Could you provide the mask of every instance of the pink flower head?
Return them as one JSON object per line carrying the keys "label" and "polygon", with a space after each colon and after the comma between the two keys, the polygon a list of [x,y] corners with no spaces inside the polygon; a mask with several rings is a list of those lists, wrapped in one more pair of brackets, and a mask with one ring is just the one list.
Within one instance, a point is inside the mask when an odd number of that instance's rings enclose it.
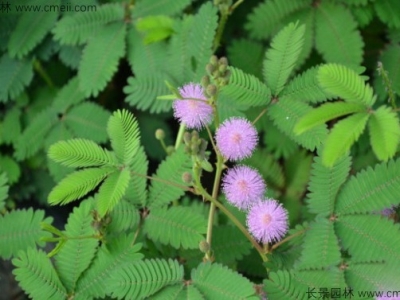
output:
{"label": "pink flower head", "polygon": [[247,216],[247,224],[250,232],[256,240],[260,241],[264,244],[269,243],[275,241],[279,241],[286,233],[288,229],[288,214],[286,209],[282,207],[282,205],[275,200],[271,199],[267,199],[263,201],[259,201],[256,205],[252,206]]}
{"label": "pink flower head", "polygon": [[199,84],[190,83],[186,85],[179,89],[180,94],[183,99],[178,99],[174,101],[173,106],[174,111],[174,115],[178,120],[186,125],[186,127],[191,129],[193,128],[200,129],[212,121],[213,113],[213,109],[207,102],[207,98],[204,96],[203,89]]}
{"label": "pink flower head", "polygon": [[264,195],[266,187],[265,183],[263,179],[259,173],[255,170],[247,166],[236,166],[236,167],[229,169],[223,179],[222,189],[225,194],[228,202],[242,210],[248,209],[251,205],[253,203],[260,199]]}
{"label": "pink flower head", "polygon": [[216,138],[217,146],[224,157],[230,160],[240,160],[250,156],[254,150],[257,144],[258,140],[258,136],[257,132],[255,128],[247,119],[234,117],[223,122],[219,127],[216,132]]}

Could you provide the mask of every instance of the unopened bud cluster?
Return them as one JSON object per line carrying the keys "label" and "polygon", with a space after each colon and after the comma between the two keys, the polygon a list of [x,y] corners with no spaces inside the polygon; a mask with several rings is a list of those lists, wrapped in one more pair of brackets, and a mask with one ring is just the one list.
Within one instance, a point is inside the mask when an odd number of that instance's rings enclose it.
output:
{"label": "unopened bud cluster", "polygon": [[190,132],[185,132],[183,138],[185,146],[185,152],[191,155],[196,156],[201,160],[206,159],[206,155],[207,141],[199,137],[199,135],[197,131],[194,131]]}
{"label": "unopened bud cluster", "polygon": [[227,84],[229,80],[230,72],[228,69],[228,61],[226,57],[221,57],[219,60],[214,54],[210,59],[209,63],[206,66],[206,70],[208,75],[203,76],[201,83],[205,91],[205,94],[210,98],[217,94],[219,88]]}

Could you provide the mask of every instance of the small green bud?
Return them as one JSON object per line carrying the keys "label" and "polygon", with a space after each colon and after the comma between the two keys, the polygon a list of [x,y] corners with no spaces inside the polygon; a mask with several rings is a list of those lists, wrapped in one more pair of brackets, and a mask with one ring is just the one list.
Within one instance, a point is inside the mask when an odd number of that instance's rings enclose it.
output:
{"label": "small green bud", "polygon": [[215,66],[211,64],[207,64],[205,70],[206,68],[206,72],[211,75],[212,74],[215,72],[216,68]]}
{"label": "small green bud", "polygon": [[213,55],[212,55],[209,62],[211,62],[209,63],[215,66],[218,64],[218,60],[217,56]]}
{"label": "small green bud", "polygon": [[210,77],[207,75],[206,75],[202,77],[201,81],[201,85],[205,88],[207,88],[207,87],[210,83]]}
{"label": "small green bud", "polygon": [[182,175],[182,181],[186,183],[191,183],[193,178],[192,179],[192,175],[188,172],[184,172]]}
{"label": "small green bud", "polygon": [[191,139],[191,135],[190,132],[185,132],[183,136],[184,143],[187,145],[190,144]]}
{"label": "small green bud", "polygon": [[199,133],[197,131],[193,131],[192,133],[191,140],[193,142],[198,140],[199,138]]}
{"label": "small green bud", "polygon": [[199,246],[200,251],[204,253],[206,253],[210,251],[210,247],[209,243],[205,240],[201,240],[203,241],[200,241]]}
{"label": "small green bud", "polygon": [[221,57],[218,62],[219,62],[219,65],[222,66],[228,66],[228,61],[226,57]]}
{"label": "small green bud", "polygon": [[206,91],[207,95],[211,97],[216,95],[217,91],[217,87],[213,84],[210,84],[206,89]]}
{"label": "small green bud", "polygon": [[227,72],[227,68],[228,66],[226,65],[220,65],[218,69],[221,75],[225,75],[226,70]]}
{"label": "small green bud", "polygon": [[166,151],[168,155],[170,155],[175,151],[175,147],[171,145],[167,147]]}
{"label": "small green bud", "polygon": [[163,129],[157,129],[155,132],[155,136],[157,140],[163,140],[165,137],[165,133]]}

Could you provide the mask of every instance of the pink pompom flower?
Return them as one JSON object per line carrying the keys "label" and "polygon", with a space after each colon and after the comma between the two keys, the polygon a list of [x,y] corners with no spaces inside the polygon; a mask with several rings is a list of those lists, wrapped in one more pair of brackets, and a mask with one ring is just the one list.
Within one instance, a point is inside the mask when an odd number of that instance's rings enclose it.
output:
{"label": "pink pompom flower", "polygon": [[203,88],[198,84],[190,83],[179,89],[182,99],[175,100],[173,104],[174,116],[176,118],[181,122],[184,123],[187,128],[192,129],[200,129],[211,122],[213,118],[213,110],[212,106],[208,104],[207,99],[204,95]]}
{"label": "pink pompom flower", "polygon": [[250,232],[256,240],[264,244],[273,242],[281,240],[286,233],[288,229],[288,215],[287,211],[278,201],[271,199],[265,199],[252,206],[247,216],[247,225]]}
{"label": "pink pompom flower", "polygon": [[256,128],[246,119],[236,117],[232,117],[222,123],[217,130],[215,135],[217,146],[223,156],[228,159],[235,161],[243,159],[250,156],[254,150],[257,144],[258,140],[258,136]]}
{"label": "pink pompom flower", "polygon": [[261,198],[262,198],[265,192],[266,188],[265,182],[259,172],[247,166],[236,166],[233,168],[229,169],[225,176],[223,178],[222,188],[228,202],[242,210],[247,210],[250,206]]}

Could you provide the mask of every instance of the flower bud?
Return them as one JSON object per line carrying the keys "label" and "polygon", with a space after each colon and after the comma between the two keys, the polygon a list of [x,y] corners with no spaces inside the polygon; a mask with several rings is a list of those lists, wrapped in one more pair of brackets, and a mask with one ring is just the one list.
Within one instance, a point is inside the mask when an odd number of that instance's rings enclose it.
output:
{"label": "flower bud", "polygon": [[210,83],[210,77],[208,75],[204,75],[206,76],[203,76],[201,80],[201,85],[204,87],[202,88],[207,88],[207,87]]}
{"label": "flower bud", "polygon": [[228,66],[228,61],[226,57],[221,57],[219,60],[219,65],[222,66]]}
{"label": "flower bud", "polygon": [[168,155],[170,155],[175,151],[175,147],[171,145],[167,147],[166,151]]}
{"label": "flower bud", "polygon": [[211,75],[212,74],[215,72],[216,68],[215,66],[211,64],[207,64],[205,70],[206,68],[206,72]]}
{"label": "flower bud", "polygon": [[201,240],[203,241],[200,241],[199,246],[200,251],[204,253],[208,253],[206,252],[210,251],[210,247],[209,243],[205,240]]}
{"label": "flower bud", "polygon": [[191,135],[190,132],[188,132],[186,131],[183,136],[184,143],[187,145],[190,144],[191,139]]}
{"label": "flower bud", "polygon": [[211,97],[216,95],[217,91],[217,87],[213,84],[212,84],[208,85],[208,86],[206,90],[207,95]]}
{"label": "flower bud", "polygon": [[212,55],[209,62],[211,62],[209,63],[215,66],[218,64],[218,60],[217,56],[213,55]]}
{"label": "flower bud", "polygon": [[157,129],[155,132],[155,136],[157,140],[163,140],[165,137],[165,133],[163,129]]}

